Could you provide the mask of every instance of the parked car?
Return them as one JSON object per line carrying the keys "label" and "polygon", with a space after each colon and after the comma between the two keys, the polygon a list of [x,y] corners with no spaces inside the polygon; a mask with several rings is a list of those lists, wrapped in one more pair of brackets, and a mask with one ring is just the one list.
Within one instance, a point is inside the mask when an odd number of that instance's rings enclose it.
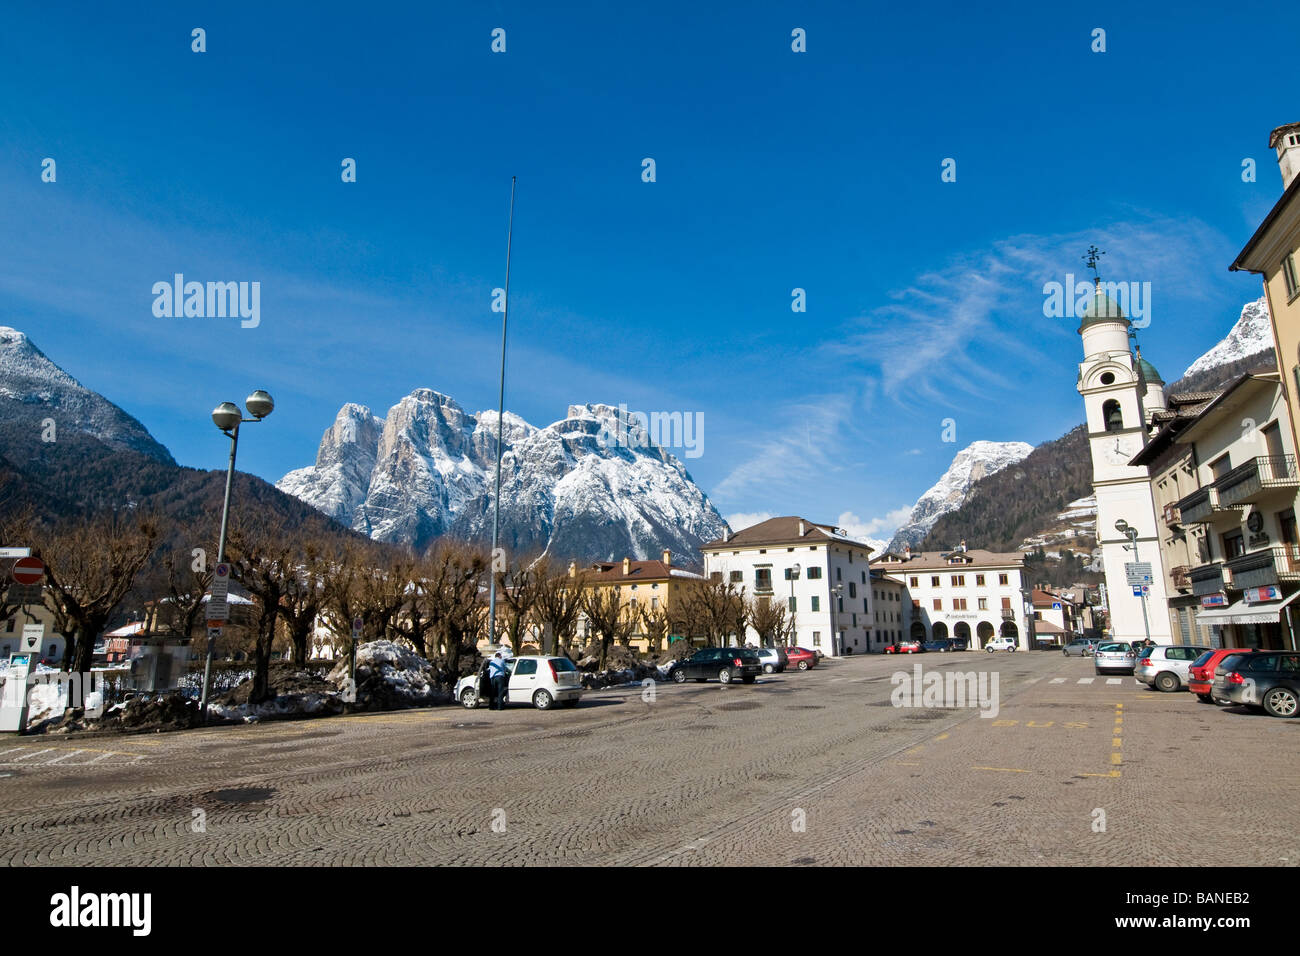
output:
{"label": "parked car", "polygon": [[785,649],[788,659],[788,666],[797,668],[798,670],[805,671],[815,666],[819,662],[819,658],[811,651],[802,647],[790,646]]}
{"label": "parked car", "polygon": [[1017,651],[1017,642],[1015,638],[1003,636],[994,638],[985,646],[985,650],[990,653],[1000,650],[1011,652]]}
{"label": "parked car", "polygon": [[1213,700],[1231,704],[1241,704],[1262,709],[1272,717],[1293,718],[1300,712],[1300,652],[1257,651],[1253,653],[1244,652],[1227,656],[1217,666],[1212,687]]}
{"label": "parked car", "polygon": [[969,649],[969,642],[967,638],[961,637],[949,638],[950,651],[965,651]]}
{"label": "parked car", "polygon": [[1190,666],[1209,648],[1192,645],[1157,645],[1140,648],[1135,661],[1133,677],[1162,692],[1172,692],[1180,689],[1188,683]]}
{"label": "parked car", "polygon": [[784,671],[788,665],[789,661],[788,655],[784,648],[776,647],[772,648],[758,648],[757,651],[764,674],[780,673]]}
{"label": "parked car", "polygon": [[1136,657],[1136,653],[1131,643],[1127,642],[1112,642],[1099,642],[1093,654],[1095,674],[1122,673],[1133,674]]}
{"label": "parked car", "polygon": [[920,653],[927,649],[925,645],[919,640],[906,639],[899,640],[885,646],[884,653],[888,654],[903,653]]}
{"label": "parked car", "polygon": [[1187,689],[1196,695],[1204,703],[1215,703],[1211,693],[1216,668],[1226,657],[1236,654],[1253,653],[1256,649],[1228,648],[1215,648],[1204,651],[1190,666],[1187,684]]}
{"label": "parked car", "polygon": [[[530,704],[538,710],[551,709],[556,702],[568,707],[576,706],[582,694],[579,672],[573,662],[567,657],[525,655],[509,659],[506,664],[509,677],[505,704]],[[490,700],[490,690],[481,672],[460,679],[455,686],[455,698],[464,706],[472,709]]]}
{"label": "parked car", "polygon": [[752,648],[705,648],[697,651],[690,657],[677,662],[669,669],[668,676],[679,684],[691,679],[702,682],[713,678],[727,685],[737,678],[747,684],[753,684],[763,669],[758,652]]}
{"label": "parked car", "polygon": [[936,652],[945,653],[953,649],[953,641],[949,639],[938,639],[922,643],[922,650],[929,652]]}
{"label": "parked car", "polygon": [[1095,649],[1097,643],[1095,640],[1086,638],[1075,638],[1063,647],[1063,655],[1068,657],[1073,656],[1088,657],[1092,655]]}

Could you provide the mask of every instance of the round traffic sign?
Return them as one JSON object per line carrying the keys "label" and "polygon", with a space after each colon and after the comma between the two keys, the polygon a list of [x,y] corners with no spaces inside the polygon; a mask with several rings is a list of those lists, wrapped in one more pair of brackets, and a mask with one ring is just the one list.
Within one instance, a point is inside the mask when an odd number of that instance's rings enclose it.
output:
{"label": "round traffic sign", "polygon": [[39,558],[31,557],[25,557],[17,560],[13,567],[12,575],[15,583],[23,585],[37,585],[43,581],[45,573],[45,566]]}

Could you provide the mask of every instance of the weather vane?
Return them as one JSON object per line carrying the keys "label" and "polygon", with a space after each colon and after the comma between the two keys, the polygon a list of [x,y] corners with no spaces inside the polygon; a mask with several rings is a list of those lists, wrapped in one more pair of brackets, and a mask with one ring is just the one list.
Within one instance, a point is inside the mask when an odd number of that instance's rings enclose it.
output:
{"label": "weather vane", "polygon": [[1087,265],[1094,273],[1094,283],[1099,286],[1100,282],[1100,276],[1098,268],[1099,260],[1101,256],[1105,255],[1105,251],[1099,251],[1095,245],[1090,245],[1086,255],[1083,258]]}

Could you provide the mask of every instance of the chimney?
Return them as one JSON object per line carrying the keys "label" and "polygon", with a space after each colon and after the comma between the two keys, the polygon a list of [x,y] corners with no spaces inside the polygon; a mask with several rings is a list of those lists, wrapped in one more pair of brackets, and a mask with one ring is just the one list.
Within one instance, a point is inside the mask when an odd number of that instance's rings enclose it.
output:
{"label": "chimney", "polygon": [[964,553],[967,551],[967,542],[963,539],[960,543],[959,550]]}
{"label": "chimney", "polygon": [[669,549],[664,549],[662,552],[662,563],[666,566],[671,567],[671,554]]}
{"label": "chimney", "polygon": [[568,576],[575,579],[577,571],[576,566],[576,561],[571,561],[568,570]]}
{"label": "chimney", "polygon": [[1289,187],[1300,171],[1300,123],[1292,123],[1274,129],[1270,135],[1269,146],[1275,150],[1285,189]]}
{"label": "chimney", "polygon": [[904,544],[903,555],[905,560],[911,560],[911,549],[910,544]]}
{"label": "chimney", "polygon": [[623,559],[622,572],[625,577],[630,574],[630,558],[626,557]]}
{"label": "chimney", "polygon": [[805,522],[802,520],[800,520],[798,526],[798,533],[801,538],[805,535]]}
{"label": "chimney", "polygon": [[728,528],[724,533],[724,537],[723,539],[724,543],[729,543],[731,536],[731,530]]}

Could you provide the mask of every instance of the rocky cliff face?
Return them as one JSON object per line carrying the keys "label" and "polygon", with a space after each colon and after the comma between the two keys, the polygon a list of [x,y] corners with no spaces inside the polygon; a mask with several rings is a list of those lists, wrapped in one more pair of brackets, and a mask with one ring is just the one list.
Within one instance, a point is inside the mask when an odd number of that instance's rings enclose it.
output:
{"label": "rocky cliff face", "polygon": [[[660,448],[634,441],[618,442],[617,410],[607,405],[570,406],[565,419],[539,429],[510,413],[503,418],[501,546],[515,553],[542,552],[585,560],[656,557],[667,547],[679,564],[698,563],[697,545],[722,535],[727,525],[678,460]],[[420,547],[444,533],[482,542],[491,540],[497,418],[495,411],[469,414],[448,396],[422,388],[400,400],[381,421],[363,406],[346,405],[323,437],[315,466],[290,472],[276,486],[377,540],[407,543]]]}

